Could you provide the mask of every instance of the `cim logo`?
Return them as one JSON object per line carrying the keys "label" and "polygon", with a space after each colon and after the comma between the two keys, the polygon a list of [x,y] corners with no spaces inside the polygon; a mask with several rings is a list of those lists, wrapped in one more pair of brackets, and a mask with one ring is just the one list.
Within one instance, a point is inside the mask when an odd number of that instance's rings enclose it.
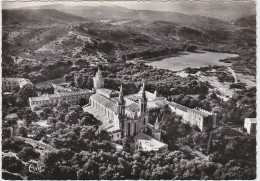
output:
{"label": "cim logo", "polygon": [[43,165],[37,165],[39,164],[35,165],[31,164],[29,166],[29,171],[32,172],[43,172],[45,168],[45,166]]}

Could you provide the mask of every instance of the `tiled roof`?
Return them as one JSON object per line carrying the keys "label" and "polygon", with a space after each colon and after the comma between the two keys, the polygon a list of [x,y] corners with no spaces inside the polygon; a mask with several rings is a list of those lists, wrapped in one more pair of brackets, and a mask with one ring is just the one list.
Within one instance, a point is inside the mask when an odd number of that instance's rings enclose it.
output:
{"label": "tiled roof", "polygon": [[169,102],[169,106],[172,106],[185,112],[187,112],[189,108],[186,107],[181,105],[174,102]]}
{"label": "tiled roof", "polygon": [[58,94],[62,97],[65,96],[82,95],[87,94],[90,92],[88,89],[87,89],[83,90],[77,91],[66,92],[62,92]]}
{"label": "tiled roof", "polygon": [[[138,93],[125,96],[127,98],[134,100],[138,100],[140,97],[141,99],[142,93],[140,90]],[[145,95],[146,95],[148,101],[150,101],[156,98],[154,94],[148,91],[145,91]]]}
{"label": "tiled roof", "polygon": [[32,101],[46,101],[52,99],[56,99],[64,97],[81,95],[89,94],[89,90],[82,90],[80,91],[74,91],[68,92],[64,92],[57,94],[44,95],[44,96],[32,97],[28,98]]}
{"label": "tiled roof", "polygon": [[29,100],[33,102],[36,101],[46,101],[51,99],[46,95],[46,96],[30,97]]}
{"label": "tiled roof", "polygon": [[113,112],[116,112],[117,110],[116,102],[112,101],[112,99],[110,99],[102,95],[98,94],[95,94],[91,96],[91,100],[92,99],[98,102],[105,107]]}
{"label": "tiled roof", "polygon": [[204,117],[210,116],[211,114],[212,113],[208,112],[196,109],[190,109],[190,111],[194,112],[203,116]]}
{"label": "tiled roof", "polygon": [[107,94],[111,94],[114,90],[103,88],[99,88],[101,89],[97,89],[97,92],[103,92]]}

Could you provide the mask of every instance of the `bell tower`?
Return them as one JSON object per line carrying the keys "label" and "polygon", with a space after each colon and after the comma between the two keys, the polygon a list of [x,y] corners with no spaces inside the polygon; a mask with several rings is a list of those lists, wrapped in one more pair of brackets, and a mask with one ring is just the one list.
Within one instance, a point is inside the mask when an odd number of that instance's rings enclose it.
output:
{"label": "bell tower", "polygon": [[145,115],[143,114],[147,113],[147,99],[145,91],[145,84],[143,81],[143,84],[141,92],[141,98],[139,99],[140,109],[140,116]]}
{"label": "bell tower", "polygon": [[117,102],[117,112],[120,118],[121,117],[125,115],[125,102],[124,97],[122,84],[121,84],[119,96],[119,98]]}
{"label": "bell tower", "polygon": [[124,97],[122,83],[121,85],[119,95],[119,97],[117,103],[117,113],[118,119],[117,119],[119,127],[122,131],[122,135],[123,137],[126,133],[125,126],[126,128],[125,121],[126,120],[125,113],[125,102]]}
{"label": "bell tower", "polygon": [[96,90],[104,87],[104,79],[102,75],[102,73],[99,66],[98,67],[98,71],[93,79],[94,88],[93,86],[94,90]]}

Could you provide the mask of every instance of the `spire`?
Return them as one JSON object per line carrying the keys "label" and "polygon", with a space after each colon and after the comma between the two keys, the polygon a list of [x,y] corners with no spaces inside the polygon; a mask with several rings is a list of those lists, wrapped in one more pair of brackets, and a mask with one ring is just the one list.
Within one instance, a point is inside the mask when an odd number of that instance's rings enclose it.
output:
{"label": "spire", "polygon": [[145,87],[145,82],[143,81],[142,94],[142,99],[146,100]]}
{"label": "spire", "polygon": [[119,96],[119,102],[123,102],[124,101],[124,97],[122,84],[121,84]]}
{"label": "spire", "polygon": [[158,91],[156,89],[154,92],[155,97],[158,97]]}
{"label": "spire", "polygon": [[125,115],[125,102],[124,97],[122,84],[121,84],[119,96],[119,98],[117,102],[117,111],[119,118],[123,118]]}

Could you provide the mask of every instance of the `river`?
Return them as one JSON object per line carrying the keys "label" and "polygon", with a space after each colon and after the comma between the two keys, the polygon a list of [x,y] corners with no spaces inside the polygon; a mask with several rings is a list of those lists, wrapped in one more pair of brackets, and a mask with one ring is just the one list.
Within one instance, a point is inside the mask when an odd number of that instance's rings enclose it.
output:
{"label": "river", "polygon": [[221,62],[218,60],[225,59],[231,57],[235,57],[239,56],[236,54],[222,53],[214,52],[202,51],[200,52],[192,53],[188,52],[181,55],[162,59],[157,61],[147,62],[144,64],[148,65],[161,69],[168,69],[174,71],[180,71],[188,67],[195,68],[203,67],[211,65],[213,66],[215,65],[219,66],[223,65],[226,66],[231,64]]}

